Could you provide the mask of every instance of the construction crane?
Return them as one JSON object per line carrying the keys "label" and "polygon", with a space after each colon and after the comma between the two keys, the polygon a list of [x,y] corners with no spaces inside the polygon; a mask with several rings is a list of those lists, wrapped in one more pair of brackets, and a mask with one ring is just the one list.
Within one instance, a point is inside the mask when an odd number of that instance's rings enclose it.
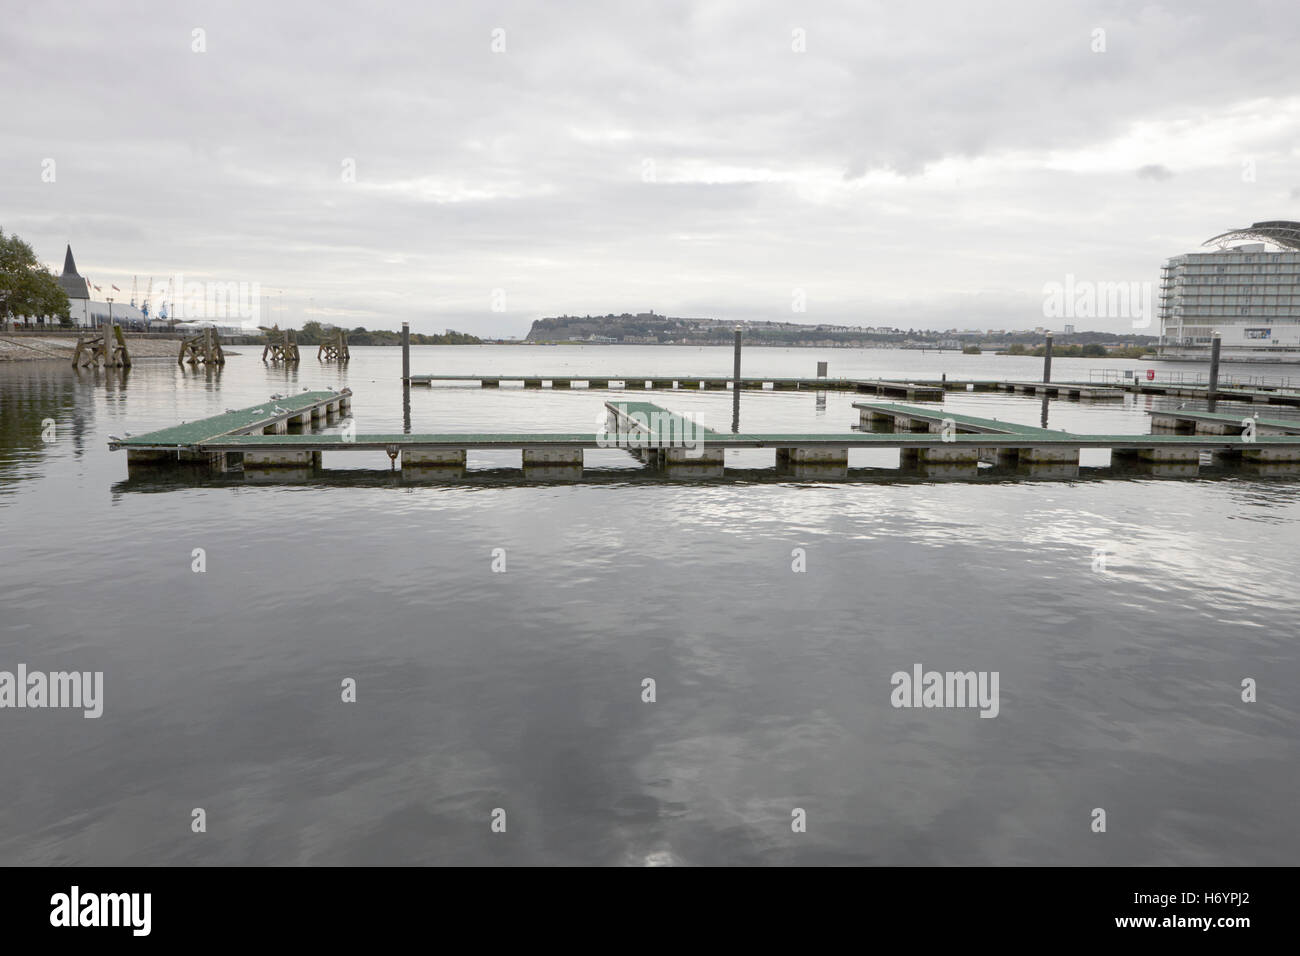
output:
{"label": "construction crane", "polygon": [[133,283],[130,304],[133,308],[137,307],[138,291],[138,276],[133,276]]}

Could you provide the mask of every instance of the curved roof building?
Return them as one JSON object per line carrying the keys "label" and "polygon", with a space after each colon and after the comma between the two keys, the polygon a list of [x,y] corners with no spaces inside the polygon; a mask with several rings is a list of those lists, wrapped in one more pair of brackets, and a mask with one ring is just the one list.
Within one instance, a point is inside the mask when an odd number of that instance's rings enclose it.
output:
{"label": "curved roof building", "polygon": [[1206,241],[1203,245],[1217,244],[1221,247],[1234,240],[1259,240],[1266,241],[1287,249],[1300,250],[1300,222],[1279,220],[1257,222],[1246,228],[1233,230],[1214,237]]}
{"label": "curved roof building", "polygon": [[[1157,354],[1167,359],[1206,360],[1214,337],[1221,339],[1223,360],[1280,363],[1300,363],[1300,221],[1273,220],[1257,222],[1248,227],[1225,232],[1203,243],[1219,247],[1210,251],[1183,254],[1169,258],[1162,269],[1159,312],[1162,332]],[[1278,251],[1267,251],[1266,244],[1272,244]]]}

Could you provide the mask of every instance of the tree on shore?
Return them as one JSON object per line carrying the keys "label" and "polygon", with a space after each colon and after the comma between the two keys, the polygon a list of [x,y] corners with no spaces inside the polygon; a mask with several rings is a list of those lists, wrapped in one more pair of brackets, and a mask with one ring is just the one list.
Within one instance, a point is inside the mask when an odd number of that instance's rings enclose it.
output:
{"label": "tree on shore", "polygon": [[16,235],[6,236],[0,228],[0,318],[6,321],[19,317],[57,317],[67,320],[70,316],[70,304],[67,296],[50,270],[40,263],[30,245]]}

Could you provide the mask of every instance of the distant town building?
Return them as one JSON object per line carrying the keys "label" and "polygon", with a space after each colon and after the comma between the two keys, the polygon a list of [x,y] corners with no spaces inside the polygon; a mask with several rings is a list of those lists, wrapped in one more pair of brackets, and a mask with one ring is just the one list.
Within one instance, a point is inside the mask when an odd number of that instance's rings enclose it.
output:
{"label": "distant town building", "polygon": [[[1211,340],[1216,331],[1221,338],[1224,360],[1272,362],[1300,362],[1300,222],[1267,221],[1217,236],[1204,244],[1218,243],[1217,251],[1172,256],[1163,266],[1158,310],[1161,324],[1158,353],[1161,358],[1208,360]],[[1263,240],[1232,246],[1226,242],[1242,239]],[[1276,246],[1280,251],[1267,251],[1267,243]]]}
{"label": "distant town building", "polygon": [[1070,324],[1066,324],[1063,328],[1063,334],[1070,335],[1074,334],[1075,330],[1074,326]]}

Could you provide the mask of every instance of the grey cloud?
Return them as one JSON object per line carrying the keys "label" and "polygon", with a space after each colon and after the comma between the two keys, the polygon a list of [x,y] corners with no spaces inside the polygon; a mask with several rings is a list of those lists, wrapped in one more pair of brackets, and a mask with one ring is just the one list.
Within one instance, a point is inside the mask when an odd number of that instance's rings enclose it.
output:
{"label": "grey cloud", "polygon": [[[811,321],[853,320],[907,302],[963,323],[965,296],[982,295],[1006,313],[976,324],[1016,325],[1047,277],[1075,274],[1157,276],[1161,260],[1244,218],[1209,173],[1179,167],[1180,184],[1212,199],[1193,210],[1175,207],[1138,172],[1018,167],[1009,157],[1063,154],[1104,144],[1140,123],[1193,119],[1289,91],[1300,10],[1271,2],[1119,3],[872,3],[701,5],[679,0],[649,7],[591,3],[544,7],[521,0],[487,8],[239,3],[158,8],[142,3],[17,7],[0,26],[0,89],[6,89],[6,134],[0,140],[0,225],[25,237],[56,266],[70,240],[83,270],[102,279],[179,272],[255,281],[284,292],[292,323],[310,298],[373,317],[362,324],[519,333],[537,315],[650,307],[691,314],[788,315],[790,287],[808,288]],[[990,163],[977,188],[934,183],[924,173],[961,158]],[[1251,145],[1262,169],[1294,170],[1285,136]],[[507,289],[510,312],[489,312],[491,289]],[[40,182],[41,158],[57,159],[57,183]],[[1090,52],[1093,28],[1107,29],[1107,53]],[[490,52],[492,28],[505,28],[507,53]],[[193,28],[206,29],[207,53],[190,52]],[[807,30],[807,53],[791,51],[792,28]],[[341,181],[343,159],[356,160],[357,183]],[[653,160],[657,182],[642,182],[643,161]],[[903,178],[877,186],[882,170]]]}
{"label": "grey cloud", "polygon": [[1164,181],[1173,178],[1173,172],[1163,165],[1159,164],[1148,164],[1140,167],[1136,170],[1136,174],[1139,179],[1158,181]]}

